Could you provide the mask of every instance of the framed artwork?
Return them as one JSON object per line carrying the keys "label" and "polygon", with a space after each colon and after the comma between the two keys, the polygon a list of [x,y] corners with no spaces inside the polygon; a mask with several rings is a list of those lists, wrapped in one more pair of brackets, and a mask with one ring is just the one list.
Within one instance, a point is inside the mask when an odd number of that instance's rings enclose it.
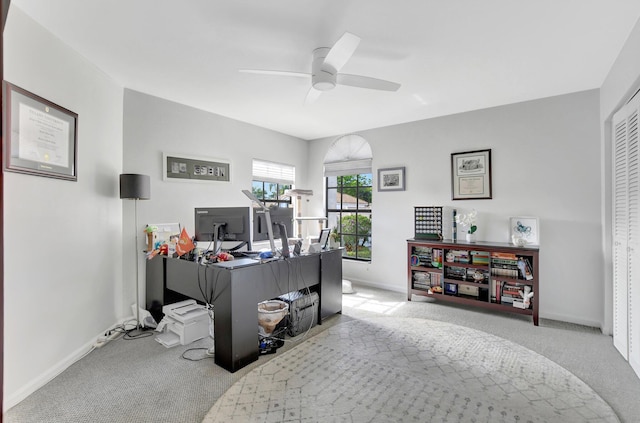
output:
{"label": "framed artwork", "polygon": [[378,182],[377,186],[379,191],[403,191],[406,189],[405,184],[405,167],[398,167],[394,168],[378,169]]}
{"label": "framed artwork", "polygon": [[452,189],[452,200],[479,199],[492,199],[491,172],[491,149],[466,152],[454,153],[451,154]]}
{"label": "framed artwork", "polygon": [[8,171],[73,181],[77,181],[77,126],[78,118],[77,114],[30,92],[5,81],[3,85],[4,92],[5,152],[4,169]]}
{"label": "framed artwork", "polygon": [[522,238],[526,240],[526,244],[539,245],[539,222],[537,217],[510,217],[509,223],[510,225],[510,237],[512,241],[515,239]]}
{"label": "framed artwork", "polygon": [[230,182],[230,163],[226,161],[219,159],[189,156],[179,154],[175,155],[167,153],[163,153],[163,180],[193,181],[208,182],[213,181],[226,182]]}

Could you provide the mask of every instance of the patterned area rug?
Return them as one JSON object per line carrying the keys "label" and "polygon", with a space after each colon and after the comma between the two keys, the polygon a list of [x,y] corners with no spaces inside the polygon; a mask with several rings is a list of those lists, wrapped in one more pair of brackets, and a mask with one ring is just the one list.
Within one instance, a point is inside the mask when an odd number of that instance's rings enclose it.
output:
{"label": "patterned area rug", "polygon": [[451,324],[421,319],[384,317],[364,321],[356,320],[336,325],[251,371],[229,389],[215,404],[204,419],[203,423],[226,422],[535,422],[619,422],[613,410],[588,386],[570,372],[539,354],[506,340],[483,332]]}

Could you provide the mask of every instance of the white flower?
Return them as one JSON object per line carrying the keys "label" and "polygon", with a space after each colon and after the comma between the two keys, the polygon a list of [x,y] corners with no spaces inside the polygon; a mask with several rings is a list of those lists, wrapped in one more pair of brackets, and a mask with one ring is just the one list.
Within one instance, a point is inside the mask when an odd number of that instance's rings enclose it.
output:
{"label": "white flower", "polygon": [[457,223],[463,226],[468,227],[468,233],[470,234],[474,233],[477,229],[476,223],[477,213],[476,209],[472,209],[469,213],[456,215],[456,223]]}

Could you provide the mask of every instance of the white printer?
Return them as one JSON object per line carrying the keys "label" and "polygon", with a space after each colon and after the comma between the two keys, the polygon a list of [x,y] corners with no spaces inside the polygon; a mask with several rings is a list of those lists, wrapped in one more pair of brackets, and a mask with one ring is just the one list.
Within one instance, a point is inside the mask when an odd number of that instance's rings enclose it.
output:
{"label": "white printer", "polygon": [[197,304],[195,300],[187,300],[163,306],[164,317],[156,330],[162,332],[156,336],[156,340],[167,347],[171,347],[179,344],[186,345],[203,338],[209,335],[209,314],[204,306]]}

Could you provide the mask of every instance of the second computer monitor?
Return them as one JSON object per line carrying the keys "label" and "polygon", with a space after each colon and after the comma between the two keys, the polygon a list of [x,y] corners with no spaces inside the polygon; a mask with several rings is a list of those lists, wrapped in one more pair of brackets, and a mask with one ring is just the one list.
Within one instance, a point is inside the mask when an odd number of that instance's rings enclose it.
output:
{"label": "second computer monitor", "polygon": [[[280,231],[277,223],[283,224],[289,237],[293,234],[293,208],[274,207],[269,209],[270,218],[272,223],[273,236],[277,239],[281,237]],[[267,225],[263,209],[253,208],[253,241],[258,241],[269,240],[268,236]]]}

